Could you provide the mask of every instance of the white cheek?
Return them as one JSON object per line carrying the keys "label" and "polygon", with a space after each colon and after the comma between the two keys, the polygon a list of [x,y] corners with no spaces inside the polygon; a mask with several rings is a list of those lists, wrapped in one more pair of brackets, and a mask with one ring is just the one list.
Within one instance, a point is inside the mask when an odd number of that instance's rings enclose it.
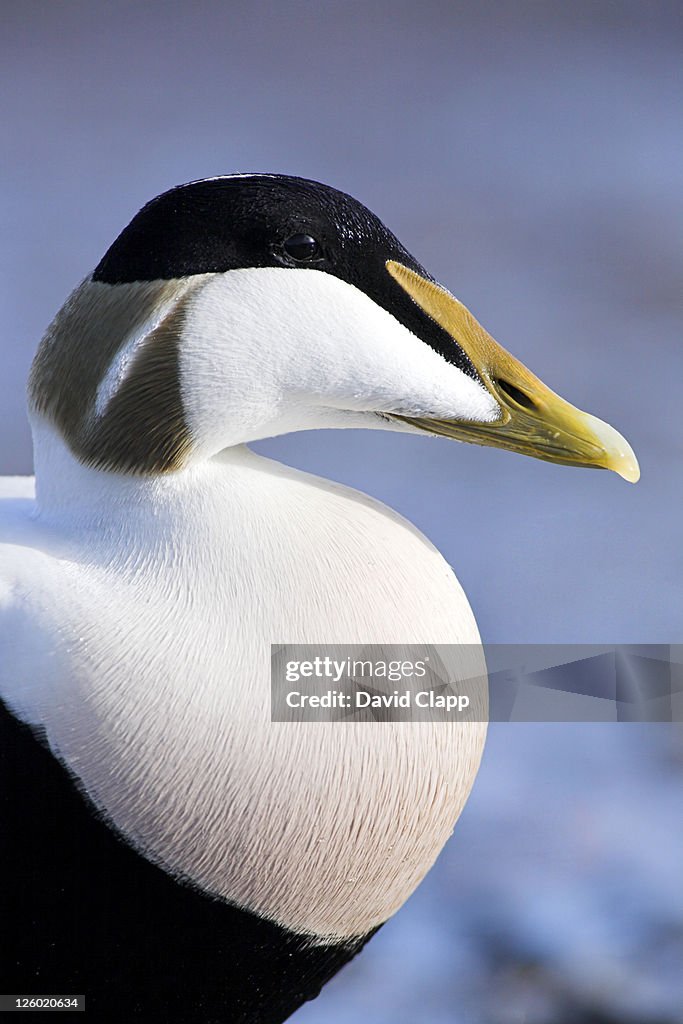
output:
{"label": "white cheek", "polygon": [[489,392],[444,359],[357,288],[321,271],[263,268],[232,271],[214,277],[189,303],[180,359],[183,399],[190,431],[213,447],[227,437],[235,444],[264,434],[262,429],[269,425],[275,432],[330,425],[330,411],[397,412],[408,415],[493,421],[500,410]]}
{"label": "white cheek", "polygon": [[[302,277],[297,308],[311,310],[311,335],[317,339],[309,364],[310,387],[322,404],[347,410],[464,418],[483,421],[495,420],[501,411],[488,391],[445,359],[360,290],[328,275],[317,272],[299,272]],[[300,351],[300,330],[295,343]]]}

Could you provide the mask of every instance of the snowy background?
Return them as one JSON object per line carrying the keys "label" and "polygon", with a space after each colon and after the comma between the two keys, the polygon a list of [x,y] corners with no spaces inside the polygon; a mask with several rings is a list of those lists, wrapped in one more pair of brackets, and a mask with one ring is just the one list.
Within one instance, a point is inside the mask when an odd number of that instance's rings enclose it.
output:
{"label": "snowy background", "polygon": [[[633,488],[611,474],[565,469],[490,450],[376,432],[311,433],[261,443],[260,452],[364,489],[402,512],[431,538],[456,568],[488,642],[680,643],[683,623],[683,458],[681,304],[683,212],[683,8],[678,2],[561,2],[179,3],[24,0],[1,6],[0,317],[0,473],[29,473],[32,455],[22,396],[27,370],[40,335],[62,301],[145,200],[180,181],[239,170],[279,171],[317,178],[351,193],[372,208],[428,268],[464,301],[495,337],[566,398],[611,422],[629,438],[641,462],[642,480]],[[428,880],[357,961],[294,1018],[301,1024],[670,1024],[683,1021],[683,814],[683,740],[674,726],[498,725],[492,727],[482,772],[454,836]]]}

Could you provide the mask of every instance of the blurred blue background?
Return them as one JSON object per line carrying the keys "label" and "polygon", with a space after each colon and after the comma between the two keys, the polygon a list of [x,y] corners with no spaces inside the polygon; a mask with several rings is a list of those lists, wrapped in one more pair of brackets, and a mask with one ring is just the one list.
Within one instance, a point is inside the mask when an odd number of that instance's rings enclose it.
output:
{"label": "blurred blue background", "polygon": [[[611,422],[629,438],[641,461],[642,479],[635,489],[609,474],[556,467],[488,449],[378,432],[309,433],[263,442],[260,452],[368,491],[415,521],[455,566],[488,642],[680,643],[683,620],[681,345],[683,201],[683,8],[679,2],[416,3],[165,3],[3,2],[0,77],[2,95],[0,473],[30,473],[31,447],[22,391],[38,337],[62,302],[145,200],[179,182],[234,171],[277,171],[317,178],[351,193],[375,211],[424,265],[466,303],[495,337],[566,398]],[[455,835],[428,880],[358,960],[295,1018],[302,1024],[442,1024],[610,1024],[683,1022],[683,887],[681,883],[683,743],[676,727],[621,725],[493,726],[482,771]]]}

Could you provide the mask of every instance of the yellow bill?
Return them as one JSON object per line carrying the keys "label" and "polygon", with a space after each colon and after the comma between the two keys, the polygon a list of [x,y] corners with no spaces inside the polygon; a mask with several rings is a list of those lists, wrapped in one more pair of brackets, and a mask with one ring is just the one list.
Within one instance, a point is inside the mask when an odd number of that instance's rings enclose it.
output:
{"label": "yellow bill", "polygon": [[469,421],[407,417],[395,414],[394,418],[430,432],[468,442],[507,449],[548,461],[569,465],[613,470],[626,480],[635,483],[641,476],[637,460],[628,442],[610,425],[574,407],[552,391],[489,335],[461,302],[444,289],[399,263],[391,260],[385,264],[389,273],[420,307],[429,316],[454,338],[470,359],[485,385],[500,406],[502,415],[498,420],[484,423]]}

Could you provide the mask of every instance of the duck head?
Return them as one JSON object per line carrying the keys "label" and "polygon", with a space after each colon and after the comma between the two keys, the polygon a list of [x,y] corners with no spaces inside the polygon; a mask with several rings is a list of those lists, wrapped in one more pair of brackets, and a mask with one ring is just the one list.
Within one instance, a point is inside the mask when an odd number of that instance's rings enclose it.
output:
{"label": "duck head", "polygon": [[435,281],[373,213],[348,195],[313,181],[281,175],[252,174],[207,179],[174,188],[148,203],[114,242],[91,276],[73,293],[48,330],[32,366],[29,393],[31,416],[55,429],[81,463],[115,473],[166,474],[240,443],[297,430],[325,427],[371,427],[437,434],[464,441],[510,449],[552,462],[611,469],[632,482],[639,478],[638,464],[628,443],[612,427],[566,403],[490,337],[463,305]]}

